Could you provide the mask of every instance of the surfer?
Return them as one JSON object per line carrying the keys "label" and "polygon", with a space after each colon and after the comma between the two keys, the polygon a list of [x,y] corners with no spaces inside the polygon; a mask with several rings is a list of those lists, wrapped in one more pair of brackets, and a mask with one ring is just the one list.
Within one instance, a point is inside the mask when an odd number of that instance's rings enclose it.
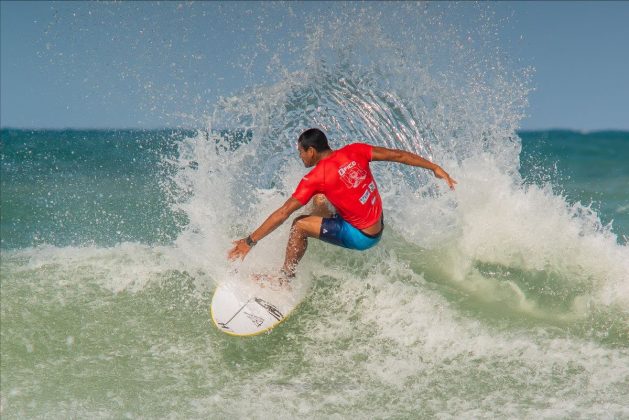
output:
{"label": "surfer", "polygon": [[[287,278],[294,277],[297,265],[305,253],[309,236],[332,244],[355,250],[365,250],[374,246],[379,242],[384,228],[381,197],[369,166],[370,161],[391,161],[432,170],[436,177],[442,179],[454,190],[456,182],[441,167],[411,152],[375,146],[363,143],[353,143],[335,151],[329,147],[326,135],[316,127],[303,132],[297,140],[299,155],[306,168],[315,167],[305,175],[290,198],[267,218],[255,231],[245,238],[237,240],[228,254],[229,259],[244,258],[256,243],[280,226],[297,210],[313,199],[313,210],[310,214],[297,217],[293,222],[286,250],[285,260],[281,272]],[[335,208],[334,214],[330,208],[328,202]]]}

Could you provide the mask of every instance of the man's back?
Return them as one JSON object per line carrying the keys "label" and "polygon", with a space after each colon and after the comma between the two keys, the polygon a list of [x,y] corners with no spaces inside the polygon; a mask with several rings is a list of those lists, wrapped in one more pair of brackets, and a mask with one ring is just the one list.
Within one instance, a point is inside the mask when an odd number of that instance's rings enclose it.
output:
{"label": "man's back", "polygon": [[369,164],[371,157],[372,146],[361,143],[354,143],[337,150],[317,163],[315,167],[302,179],[293,196],[304,205],[311,199],[314,194],[323,193],[336,209],[341,217],[355,227],[361,229],[371,226],[378,222],[382,213],[382,204],[376,183],[370,171]]}

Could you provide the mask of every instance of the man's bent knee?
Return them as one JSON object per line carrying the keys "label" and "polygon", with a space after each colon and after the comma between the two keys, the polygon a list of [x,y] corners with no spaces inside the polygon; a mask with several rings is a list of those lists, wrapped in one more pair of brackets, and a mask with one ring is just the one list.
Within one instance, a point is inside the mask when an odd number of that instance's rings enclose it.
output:
{"label": "man's bent knee", "polygon": [[304,234],[311,237],[319,237],[321,222],[322,218],[320,217],[309,215],[304,215],[297,217],[293,220],[292,225],[293,229],[298,229],[299,233]]}
{"label": "man's bent knee", "polygon": [[292,230],[296,230],[300,232],[298,233],[307,234],[306,230],[306,226],[304,220],[305,219],[310,216],[306,215],[302,215],[295,218],[292,223]]}
{"label": "man's bent knee", "polygon": [[292,225],[293,226],[299,225],[300,222],[304,219],[310,216],[306,215],[302,215],[297,217],[293,220]]}

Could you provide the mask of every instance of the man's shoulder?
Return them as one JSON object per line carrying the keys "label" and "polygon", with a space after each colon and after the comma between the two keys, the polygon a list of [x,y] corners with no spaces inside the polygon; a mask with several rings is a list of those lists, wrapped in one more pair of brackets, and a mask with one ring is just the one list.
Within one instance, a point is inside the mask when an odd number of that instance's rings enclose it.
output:
{"label": "man's shoulder", "polygon": [[354,149],[361,148],[371,148],[372,146],[371,144],[363,142],[353,142],[343,147],[343,149],[348,148]]}
{"label": "man's shoulder", "polygon": [[338,150],[346,154],[353,153],[366,155],[370,157],[373,146],[367,143],[361,142],[355,142],[347,145]]}
{"label": "man's shoulder", "polygon": [[357,141],[348,144],[342,147],[344,148],[342,149],[347,148],[361,147],[367,145],[369,144],[363,142]]}

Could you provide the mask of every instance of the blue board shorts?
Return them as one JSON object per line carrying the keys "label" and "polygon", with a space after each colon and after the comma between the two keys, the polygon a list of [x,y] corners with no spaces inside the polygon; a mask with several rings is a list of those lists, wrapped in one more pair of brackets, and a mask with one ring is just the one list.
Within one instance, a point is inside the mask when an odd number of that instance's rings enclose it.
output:
{"label": "blue board shorts", "polygon": [[320,240],[349,249],[361,250],[365,250],[374,246],[380,241],[384,227],[384,221],[382,230],[376,235],[369,235],[356,228],[342,218],[337,213],[333,217],[327,218],[323,218],[319,238]]}

